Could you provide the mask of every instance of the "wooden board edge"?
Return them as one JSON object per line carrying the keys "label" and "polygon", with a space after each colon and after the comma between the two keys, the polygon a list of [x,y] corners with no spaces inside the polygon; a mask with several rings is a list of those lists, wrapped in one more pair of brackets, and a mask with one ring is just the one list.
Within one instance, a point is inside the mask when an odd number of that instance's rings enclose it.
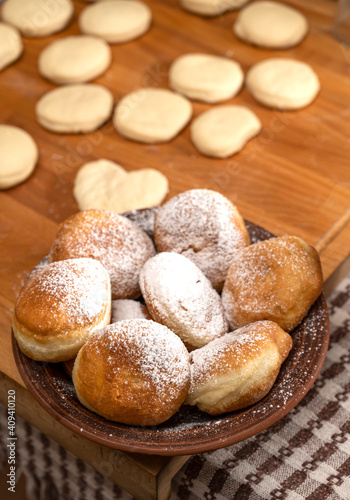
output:
{"label": "wooden board edge", "polygon": [[6,375],[0,372],[0,401],[6,408],[9,388],[16,392],[16,413],[36,428],[77,457],[95,469],[105,477],[132,495],[138,500],[165,500],[169,494],[171,481],[173,477],[189,457],[157,457],[152,463],[153,457],[127,453],[111,449],[95,443],[75,434],[49,415],[36,401],[28,391]]}

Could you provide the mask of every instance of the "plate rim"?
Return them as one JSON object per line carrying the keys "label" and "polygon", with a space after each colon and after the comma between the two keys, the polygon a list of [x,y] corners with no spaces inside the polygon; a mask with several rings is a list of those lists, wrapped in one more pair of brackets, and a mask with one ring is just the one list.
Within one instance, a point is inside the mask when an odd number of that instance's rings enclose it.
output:
{"label": "plate rim", "polygon": [[[84,428],[84,423],[81,428],[75,422],[68,419],[57,410],[52,405],[51,399],[39,396],[46,391],[41,392],[29,375],[28,368],[22,360],[27,358],[20,350],[12,330],[12,350],[18,370],[28,390],[39,404],[57,421],[75,433],[94,442],[112,449],[126,452],[166,456],[182,456],[211,451],[229,446],[250,438],[268,428],[285,416],[303,399],[313,386],[324,364],[328,351],[330,336],[330,323],[328,307],[323,291],[318,299],[322,307],[322,311],[326,313],[322,319],[324,323],[322,346],[315,366],[309,379],[286,403],[264,419],[250,425],[247,429],[243,429],[241,433],[227,434],[225,438],[203,440],[182,445],[179,442],[168,446],[160,445],[156,442],[148,442],[146,446],[138,441],[132,442],[119,442],[108,440],[108,436],[96,435]],[[269,231],[245,219],[246,224],[270,234],[271,238],[275,236]],[[61,406],[56,403],[57,409]],[[133,214],[139,211],[132,211]],[[268,398],[269,393],[264,397]]]}

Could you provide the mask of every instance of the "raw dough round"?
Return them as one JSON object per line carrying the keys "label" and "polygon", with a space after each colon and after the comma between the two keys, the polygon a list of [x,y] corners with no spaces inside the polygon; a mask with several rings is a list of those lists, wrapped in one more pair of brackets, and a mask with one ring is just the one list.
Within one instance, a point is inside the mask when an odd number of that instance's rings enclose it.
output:
{"label": "raw dough round", "polygon": [[75,179],[73,193],[80,210],[86,210],[94,208],[110,210],[114,212],[121,213],[132,210],[137,209],[160,205],[169,191],[169,186],[167,178],[159,171],[155,169],[149,168],[142,169],[129,172],[123,169],[122,167],[110,160],[101,159],[87,163],[80,168]]}
{"label": "raw dough round", "polygon": [[271,1],[258,1],[250,4],[240,12],[234,25],[234,33],[241,39],[246,42],[263,47],[279,49],[295,46],[306,36],[308,29],[308,22],[304,15],[297,10],[293,8],[283,4]]}
{"label": "raw dough round", "polygon": [[81,83],[92,80],[102,74],[109,66],[112,59],[111,50],[107,42],[99,38],[85,35],[79,36],[72,36],[54,41],[46,47],[41,53],[38,60],[39,70],[42,76],[53,82],[58,84]]}
{"label": "raw dough round", "polygon": [[189,386],[190,372],[189,355],[180,339],[166,327],[149,320],[136,319],[117,322],[102,329],[90,338],[79,352],[74,365],[72,377],[77,396],[85,407],[110,420],[130,425],[144,426],[160,424],[175,414],[186,398]]}
{"label": "raw dough round", "polygon": [[257,101],[268,107],[289,110],[301,108],[308,105],[314,100],[320,89],[320,83],[318,77],[310,66],[303,62],[292,59],[282,58],[271,58],[258,63],[251,67],[246,78],[246,84],[248,89]]}
{"label": "raw dough round", "polygon": [[74,84],[60,87],[46,93],[38,102],[36,108],[37,119],[42,126],[51,131],[61,133],[71,133],[90,132],[98,128],[107,121],[111,114],[113,107],[113,97],[110,91],[100,85],[94,84]]}
{"label": "raw dough round", "polygon": [[255,403],[264,397],[272,387],[279,372],[282,363],[287,357],[292,347],[292,338],[277,325],[271,321],[259,321],[236,330],[214,340],[205,346],[191,353],[191,382],[186,404],[197,405],[200,410],[215,415],[239,410]]}
{"label": "raw dough round", "polygon": [[323,287],[323,278],[320,258],[316,250],[299,237],[293,236],[283,236],[258,242],[244,248],[236,253],[235,259],[231,263],[225,282],[222,294],[222,300],[230,326],[233,330],[257,321],[268,320],[275,322],[285,331],[292,331],[306,316],[310,308],[321,294]]}
{"label": "raw dough round", "polygon": [[81,14],[79,20],[79,26],[82,32],[100,37],[111,43],[122,43],[136,38],[148,31],[152,20],[152,13],[148,6],[142,2],[137,0],[106,0],[100,3],[97,3],[85,8]]}
{"label": "raw dough round", "polygon": [[19,58],[23,51],[23,45],[22,40],[19,33],[16,28],[12,26],[5,23],[0,22],[0,71],[9,65],[14,62]]}
{"label": "raw dough round", "polygon": [[172,89],[190,98],[210,103],[220,102],[234,97],[239,91],[243,83],[244,77],[243,71],[238,63],[228,58],[204,54],[196,54],[194,53],[181,56],[174,61],[170,68],[169,77],[169,84]]}
{"label": "raw dough round", "polygon": [[48,2],[41,0],[7,0],[2,7],[2,19],[10,24],[16,26],[26,37],[38,37],[47,36],[60,31],[64,29],[71,19],[74,13],[74,7],[71,0],[61,0],[53,2]]}
{"label": "raw dough round", "polygon": [[221,14],[227,11],[237,9],[241,7],[246,4],[248,0],[180,0],[180,3],[183,8],[191,12],[205,16],[213,16]]}
{"label": "raw dough round", "polygon": [[259,133],[261,129],[261,123],[255,114],[247,108],[243,106],[231,105],[225,105],[210,109],[199,115],[193,122],[191,126],[191,139],[197,149],[204,155],[221,158],[225,158],[234,154],[241,150],[247,141]]}
{"label": "raw dough round", "polygon": [[29,134],[20,128],[8,125],[0,124],[0,156],[1,160],[0,171],[0,189],[6,189],[22,182],[30,176],[34,169],[38,159],[39,154],[37,145]]}
{"label": "raw dough round", "polygon": [[144,88],[126,95],[119,102],[116,107],[114,117],[114,126],[119,133],[127,138],[146,143],[160,143],[170,141],[184,128],[191,118],[192,114],[192,105],[186,98],[166,89]]}

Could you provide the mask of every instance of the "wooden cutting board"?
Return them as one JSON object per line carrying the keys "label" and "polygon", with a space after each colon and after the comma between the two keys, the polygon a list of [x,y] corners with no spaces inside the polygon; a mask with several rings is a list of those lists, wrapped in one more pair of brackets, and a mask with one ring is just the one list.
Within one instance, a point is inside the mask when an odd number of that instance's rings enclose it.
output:
{"label": "wooden cutting board", "polygon": [[[231,102],[248,106],[257,114],[263,125],[262,132],[248,143],[240,153],[228,159],[220,160],[207,158],[199,154],[191,143],[189,126],[169,144],[145,145],[131,142],[119,136],[110,122],[94,133],[83,135],[57,135],[44,130],[35,120],[35,103],[44,93],[55,87],[39,76],[37,62],[40,51],[53,40],[78,33],[77,16],[87,3],[75,1],[76,15],[68,28],[55,36],[38,39],[24,39],[24,55],[18,62],[0,73],[0,122],[22,127],[34,137],[40,149],[40,161],[33,175],[21,185],[0,193],[0,310],[1,370],[9,379],[23,385],[11,355],[10,326],[14,302],[26,276],[48,251],[59,223],[78,209],[72,193],[74,178],[80,166],[93,159],[106,158],[116,161],[128,170],[150,167],[157,168],[168,177],[170,184],[170,197],[189,188],[210,188],[221,192],[235,203],[243,216],[279,235],[288,233],[300,236],[320,251],[325,280],[335,275],[349,254],[350,240],[350,125],[350,97],[349,74],[350,51],[333,37],[331,32],[336,4],[330,0],[292,0],[285,3],[298,7],[308,18],[311,32],[299,46],[287,50],[273,51],[253,47],[239,41],[231,32],[237,13],[231,12],[213,19],[200,18],[181,9],[176,0],[144,0],[152,8],[154,21],[151,30],[144,36],[133,42],[112,46],[113,63],[106,73],[95,81],[110,89],[116,102],[126,93],[144,87],[168,88],[168,68],[175,57],[188,52],[203,52],[231,57],[239,61],[245,73],[253,63],[269,57],[290,57],[308,62],[318,74],[323,88],[315,102],[305,109],[293,112],[281,112],[265,108],[254,101],[245,88]],[[193,103],[194,117],[211,106],[199,103]],[[143,465],[138,463],[135,470],[143,470]],[[57,439],[65,441],[58,430]]]}

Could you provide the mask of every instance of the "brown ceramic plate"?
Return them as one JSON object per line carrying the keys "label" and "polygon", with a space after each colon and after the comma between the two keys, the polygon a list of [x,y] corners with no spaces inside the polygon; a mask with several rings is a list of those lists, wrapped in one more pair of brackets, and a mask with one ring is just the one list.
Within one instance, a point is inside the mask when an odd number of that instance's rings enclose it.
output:
{"label": "brown ceramic plate", "polygon": [[[25,356],[19,349],[13,335],[13,351],[18,368],[28,389],[37,400],[54,418],[73,431],[93,441],[112,448],[132,452],[163,455],[181,455],[194,454],[224,447],[244,440],[262,431],[283,417],[302,399],[312,386],[320,371],[327,353],[329,338],[329,319],[326,301],[323,294],[313,306],[304,320],[292,333],[293,348],[284,364],[273,387],[266,397],[257,403],[245,409],[213,418],[193,407],[183,406],[171,419],[159,426],[147,427],[130,426],[109,421],[85,408],[76,397],[73,385],[62,365],[37,362]],[[130,218],[141,225],[147,232],[152,233],[154,208],[127,213]],[[247,221],[246,223],[252,242],[263,240],[273,237],[268,231]]]}

